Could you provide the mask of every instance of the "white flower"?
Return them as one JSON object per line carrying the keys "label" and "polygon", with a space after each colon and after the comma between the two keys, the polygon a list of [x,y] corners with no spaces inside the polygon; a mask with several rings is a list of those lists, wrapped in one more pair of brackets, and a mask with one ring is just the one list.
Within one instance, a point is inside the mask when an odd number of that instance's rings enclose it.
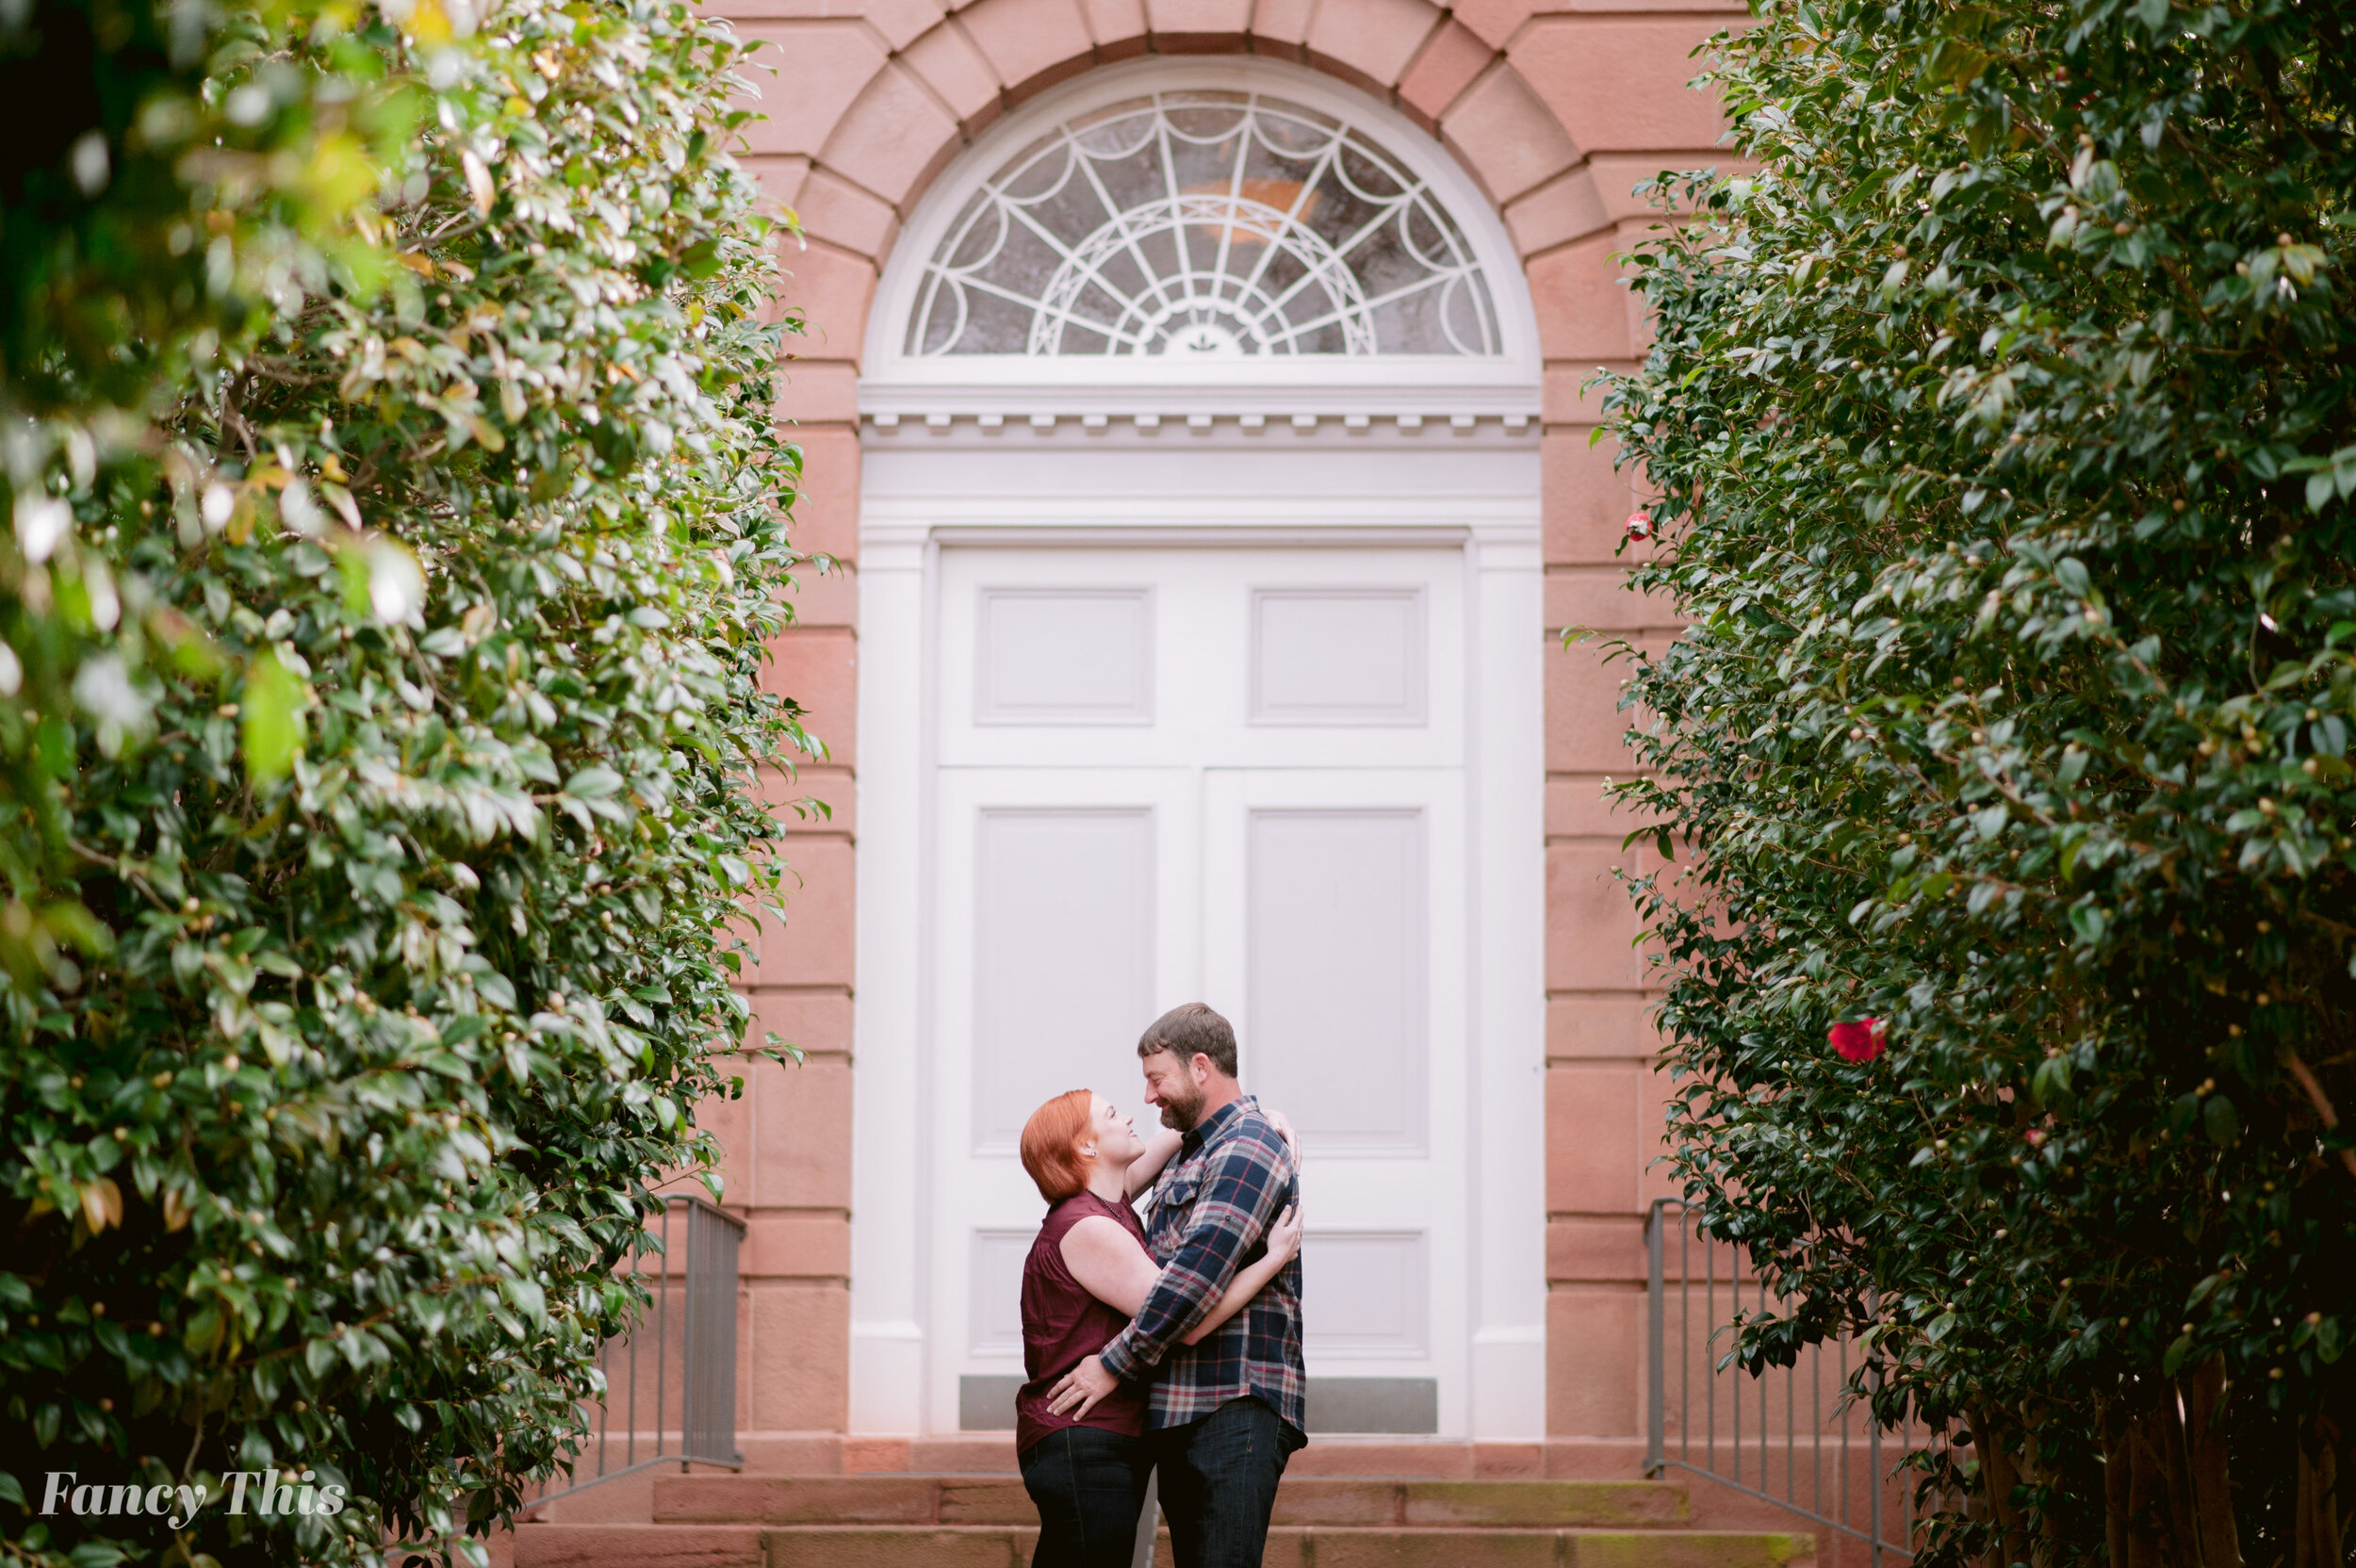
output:
{"label": "white flower", "polygon": [[36,493],[20,493],[14,512],[14,525],[20,547],[27,561],[40,564],[50,557],[72,525],[72,510],[64,500]]}
{"label": "white flower", "polygon": [[279,507],[282,519],[290,531],[304,537],[315,537],[323,531],[325,518],[303,481],[297,479],[289,481],[280,498]]}
{"label": "white flower", "polygon": [[127,668],[118,655],[105,652],[85,662],[74,680],[73,694],[77,704],[98,722],[126,730],[139,729],[146,724],[150,710],[148,701],[132,683]]}
{"label": "white flower", "polygon": [[424,576],[415,557],[401,543],[380,535],[370,540],[366,546],[370,606],[380,621],[385,624],[417,624],[426,599]]}

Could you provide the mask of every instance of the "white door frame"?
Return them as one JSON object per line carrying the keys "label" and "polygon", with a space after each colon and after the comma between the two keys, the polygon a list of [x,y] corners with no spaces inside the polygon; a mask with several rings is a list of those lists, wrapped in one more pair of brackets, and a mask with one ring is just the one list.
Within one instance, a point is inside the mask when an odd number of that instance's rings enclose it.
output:
{"label": "white door frame", "polygon": [[[1504,435],[1461,442],[1405,434],[1347,437],[1328,427],[1327,438],[1259,449],[1240,432],[1210,442],[1177,434],[1212,490],[1092,485],[1149,460],[1110,450],[1042,450],[1026,433],[1020,448],[996,447],[980,431],[904,449],[901,434],[868,433],[860,535],[860,649],[850,1429],[857,1434],[935,1435],[926,1418],[937,1351],[965,1325],[933,1324],[931,1169],[924,1149],[908,1158],[910,1131],[932,1125],[935,1033],[928,982],[938,960],[927,890],[940,885],[934,847],[940,552],[945,544],[1284,546],[1451,545],[1464,551],[1467,898],[1472,956],[1464,1037],[1469,1042],[1464,1106],[1467,1366],[1461,1430],[1481,1441],[1530,1441],[1544,1436],[1545,1342],[1542,591],[1535,450]],[[1279,496],[1253,476],[1285,474]]]}

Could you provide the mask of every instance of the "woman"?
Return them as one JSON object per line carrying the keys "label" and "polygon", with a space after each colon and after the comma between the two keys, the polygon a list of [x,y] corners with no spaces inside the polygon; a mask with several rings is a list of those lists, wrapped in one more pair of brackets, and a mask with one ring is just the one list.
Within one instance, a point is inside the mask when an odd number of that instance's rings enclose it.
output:
{"label": "woman", "polygon": [[[1032,1568],[1129,1568],[1150,1468],[1144,1457],[1145,1389],[1126,1384],[1078,1418],[1048,1410],[1048,1391],[1059,1378],[1109,1343],[1142,1306],[1159,1274],[1131,1202],[1179,1148],[1179,1134],[1160,1133],[1150,1146],[1108,1100],[1077,1089],[1046,1102],[1028,1119],[1020,1143],[1023,1163],[1051,1208],[1025,1263],[1021,1292],[1027,1380],[1018,1397],[1018,1452],[1025,1485],[1041,1516],[1041,1530]],[[1298,1212],[1288,1208],[1268,1233],[1265,1256],[1238,1271],[1225,1294],[1185,1341],[1192,1345],[1213,1331],[1253,1298],[1299,1250]]]}

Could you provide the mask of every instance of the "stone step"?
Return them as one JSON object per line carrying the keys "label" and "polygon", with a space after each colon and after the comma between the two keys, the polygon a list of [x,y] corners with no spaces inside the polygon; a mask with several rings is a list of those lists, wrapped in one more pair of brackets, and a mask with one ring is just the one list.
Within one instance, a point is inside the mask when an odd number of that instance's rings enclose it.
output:
{"label": "stone step", "polygon": [[653,1491],[653,1518],[659,1523],[711,1523],[773,1525],[875,1525],[1037,1526],[1038,1515],[1020,1478],[986,1476],[762,1477],[720,1475],[692,1475],[660,1478]]}
{"label": "stone step", "polygon": [[[1646,1449],[1642,1440],[1573,1439],[1508,1443],[1317,1434],[1309,1446],[1291,1457],[1288,1475],[1455,1479],[1620,1479],[1638,1474]],[[1019,1475],[1013,1433],[961,1433],[929,1438],[850,1437],[831,1433],[739,1431],[747,1471],[771,1475],[962,1474]]]}
{"label": "stone step", "polygon": [[[1688,1521],[1686,1491],[1677,1484],[1637,1481],[1458,1481],[1286,1476],[1280,1488],[1273,1520],[1281,1526],[1565,1528],[1640,1528],[1681,1526]],[[659,1478],[653,1487],[653,1520],[677,1524],[1036,1526],[1037,1513],[1019,1478],[960,1476],[801,1477],[693,1475]]]}
{"label": "stone step", "polygon": [[[520,1527],[514,1537],[515,1568],[1027,1568],[1037,1531],[1025,1527],[969,1525],[640,1526],[533,1524]],[[1263,1568],[1808,1568],[1813,1557],[1813,1538],[1801,1534],[1664,1529],[1625,1530],[1385,1527],[1282,1526],[1272,1528]],[[1157,1537],[1156,1568],[1172,1568],[1167,1531]]]}
{"label": "stone step", "polygon": [[517,1526],[511,1537],[515,1568],[764,1568],[761,1531],[758,1527],[684,1526],[640,1524],[551,1524],[529,1522]]}

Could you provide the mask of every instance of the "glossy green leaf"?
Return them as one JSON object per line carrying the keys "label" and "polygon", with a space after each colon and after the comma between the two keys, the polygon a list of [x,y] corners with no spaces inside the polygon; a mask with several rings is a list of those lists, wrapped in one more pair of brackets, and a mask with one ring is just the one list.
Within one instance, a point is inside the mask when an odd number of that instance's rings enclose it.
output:
{"label": "glossy green leaf", "polygon": [[310,698],[309,687],[286,668],[273,650],[265,650],[249,667],[241,696],[241,746],[247,773],[263,789],[285,776],[303,749],[303,714]]}

